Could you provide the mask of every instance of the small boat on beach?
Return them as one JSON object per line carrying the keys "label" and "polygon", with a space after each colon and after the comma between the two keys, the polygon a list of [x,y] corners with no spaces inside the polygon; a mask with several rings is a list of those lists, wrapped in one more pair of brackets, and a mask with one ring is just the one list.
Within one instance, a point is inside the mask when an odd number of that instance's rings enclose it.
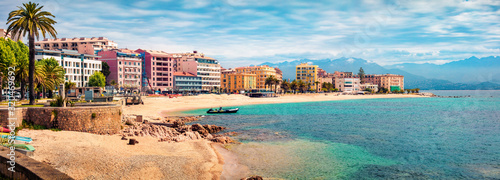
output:
{"label": "small boat on beach", "polygon": [[240,108],[229,109],[225,109],[219,108],[221,109],[210,109],[206,112],[210,114],[219,113],[236,113],[239,109]]}

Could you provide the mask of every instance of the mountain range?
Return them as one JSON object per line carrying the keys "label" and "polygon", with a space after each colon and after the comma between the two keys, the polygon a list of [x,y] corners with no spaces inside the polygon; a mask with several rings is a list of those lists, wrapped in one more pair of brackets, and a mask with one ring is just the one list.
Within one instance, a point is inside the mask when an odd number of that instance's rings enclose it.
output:
{"label": "mountain range", "polygon": [[399,74],[405,76],[405,89],[418,88],[425,90],[463,90],[486,89],[500,89],[500,70],[500,57],[496,57],[488,57],[479,59],[475,57],[463,60],[447,63],[442,65],[428,64],[418,64],[410,63],[398,64],[387,66],[381,66],[375,63],[359,58],[347,58],[312,60],[308,59],[304,59],[274,63],[267,62],[259,65],[267,65],[280,68],[283,72],[284,79],[295,79],[295,66],[301,63],[308,63],[316,65],[327,72],[332,73],[335,71],[359,72],[361,66],[366,74]]}

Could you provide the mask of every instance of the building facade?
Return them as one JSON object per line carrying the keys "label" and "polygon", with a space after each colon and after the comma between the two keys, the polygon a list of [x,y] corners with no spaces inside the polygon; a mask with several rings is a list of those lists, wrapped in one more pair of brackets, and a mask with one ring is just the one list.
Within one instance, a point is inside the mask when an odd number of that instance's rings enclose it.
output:
{"label": "building facade", "polygon": [[378,85],[369,83],[363,83],[365,84],[360,84],[360,90],[365,91],[365,89],[370,89],[372,93],[373,92],[378,92]]}
{"label": "building facade", "polygon": [[360,92],[360,79],[358,78],[336,78],[336,88],[343,92],[348,93],[357,93],[359,90]]}
{"label": "building facade", "polygon": [[315,84],[316,81],[318,81],[318,66],[316,65],[310,65],[306,63],[301,63],[301,64],[296,66],[296,77],[297,81],[300,80],[307,84],[310,84],[313,89],[316,89]]}
{"label": "building facade", "polygon": [[74,50],[81,54],[97,55],[99,51],[117,49],[117,43],[114,42],[104,37],[98,37],[86,38],[84,37],[78,38],[67,38],[45,39],[41,41],[35,42],[35,45],[47,50],[56,50],[60,49],[69,50]]}
{"label": "building facade", "polygon": [[174,54],[180,57],[178,61],[177,60],[176,69],[179,72],[187,72],[192,73],[197,75],[197,76],[202,78],[202,91],[211,91],[220,88],[221,84],[221,68],[220,63],[216,59],[206,56],[202,53],[198,53],[197,51],[193,51],[192,53],[188,53]]}
{"label": "building facade", "polygon": [[202,78],[190,73],[182,72],[174,72],[174,90],[178,92],[198,92],[202,90]]}
{"label": "building facade", "polygon": [[174,84],[173,74],[175,71],[177,61],[179,57],[162,51],[148,50],[139,49],[134,52],[142,54],[144,56],[143,63],[143,72],[144,70],[143,76],[145,73],[149,86],[143,83],[143,87],[151,86],[154,91],[168,91],[173,90]]}
{"label": "building facade", "polygon": [[222,74],[221,75],[221,89],[225,92],[234,93],[238,93],[242,91],[249,91],[253,89],[256,89],[256,82],[257,76],[256,74],[244,73],[238,73],[233,70],[224,70]]}
{"label": "building facade", "polygon": [[256,84],[255,88],[258,89],[266,89],[265,79],[273,75],[276,79],[277,76],[275,68],[267,66],[268,65],[264,65],[262,66],[257,66],[243,67],[239,67],[235,68],[236,73],[253,74],[257,75],[256,76]]}
{"label": "building facade", "polygon": [[370,75],[365,75],[363,78],[364,83],[369,83],[373,84],[378,85],[378,88],[382,87],[387,89],[391,91],[396,90],[404,90],[404,76],[400,75],[392,74],[374,75],[368,74]]}
{"label": "building facade", "polygon": [[124,49],[116,49],[112,50],[102,51],[98,52],[99,57],[98,59],[108,64],[110,68],[110,74],[106,79],[108,84],[114,80],[119,87],[135,88],[140,89],[142,86],[142,58],[141,54],[137,53],[132,50]]}
{"label": "building facade", "polygon": [[76,87],[87,87],[88,85],[89,77],[96,72],[101,71],[102,69],[100,60],[97,60],[98,56],[77,53],[79,52],[72,50],[64,50],[58,51],[52,50],[48,50],[37,48],[35,58],[38,62],[39,60],[47,58],[53,58],[64,68],[65,72],[65,83],[70,81],[76,83]]}

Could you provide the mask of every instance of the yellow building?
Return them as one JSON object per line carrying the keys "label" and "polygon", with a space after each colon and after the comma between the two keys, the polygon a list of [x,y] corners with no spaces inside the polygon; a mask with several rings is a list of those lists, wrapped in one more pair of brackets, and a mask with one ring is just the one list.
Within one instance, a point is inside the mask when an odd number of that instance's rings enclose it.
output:
{"label": "yellow building", "polygon": [[256,87],[256,75],[254,74],[242,73],[237,73],[233,71],[229,70],[228,72],[227,70],[225,74],[224,71],[221,75],[221,89],[225,92],[233,92],[246,91],[257,88]]}
{"label": "yellow building", "polygon": [[306,83],[306,84],[309,83],[311,84],[312,89],[315,89],[315,82],[318,81],[318,66],[316,65],[310,65],[306,63],[301,63],[301,64],[296,66],[296,77],[297,81],[300,80]]}
{"label": "yellow building", "polygon": [[264,89],[266,88],[265,83],[266,78],[267,78],[270,76],[274,76],[275,78],[277,77],[275,68],[267,66],[268,65],[264,65],[262,66],[242,67],[235,68],[236,73],[243,73],[252,74],[256,75],[256,87],[254,88],[260,89]]}

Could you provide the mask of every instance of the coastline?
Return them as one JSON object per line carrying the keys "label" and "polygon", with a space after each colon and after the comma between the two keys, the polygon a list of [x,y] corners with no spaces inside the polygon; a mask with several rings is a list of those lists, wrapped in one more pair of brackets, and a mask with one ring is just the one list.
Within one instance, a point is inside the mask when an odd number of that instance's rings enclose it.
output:
{"label": "coastline", "polygon": [[344,100],[363,99],[395,98],[422,98],[428,96],[401,94],[385,94],[363,95],[343,95],[335,96],[334,93],[326,93],[324,94],[289,94],[278,97],[270,98],[252,98],[238,94],[226,95],[228,94],[217,95],[211,94],[207,94],[195,96],[186,96],[177,98],[159,97],[144,97],[143,100],[145,105],[127,106],[123,107],[125,114],[130,114],[147,116],[151,116],[155,118],[162,118],[166,116],[183,116],[187,115],[179,112],[184,111],[205,108],[236,106],[246,105],[265,104],[290,103],[305,102],[328,101]]}

